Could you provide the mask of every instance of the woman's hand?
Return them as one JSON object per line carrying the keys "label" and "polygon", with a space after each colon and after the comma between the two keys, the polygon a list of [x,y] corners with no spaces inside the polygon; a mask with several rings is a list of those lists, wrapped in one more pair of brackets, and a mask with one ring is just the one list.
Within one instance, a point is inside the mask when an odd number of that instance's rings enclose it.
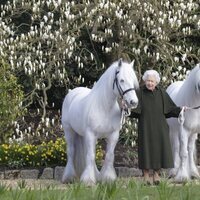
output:
{"label": "woman's hand", "polygon": [[184,112],[187,110],[192,109],[190,107],[184,106],[182,108]]}

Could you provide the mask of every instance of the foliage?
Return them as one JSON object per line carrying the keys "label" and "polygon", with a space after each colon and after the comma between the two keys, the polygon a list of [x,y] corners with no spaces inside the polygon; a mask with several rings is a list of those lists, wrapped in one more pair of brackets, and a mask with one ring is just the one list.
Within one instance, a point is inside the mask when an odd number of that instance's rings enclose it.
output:
{"label": "foliage", "polygon": [[0,72],[1,70],[0,77],[0,120],[0,143],[6,140],[12,134],[13,130],[13,122],[18,120],[17,119],[23,114],[23,108],[22,110],[21,102],[23,98],[23,94],[22,90],[20,86],[17,82],[17,78],[13,75],[9,69],[9,66],[2,60],[4,59],[0,59]]}
{"label": "foliage", "polygon": [[[78,86],[83,86],[92,87],[93,83],[98,80],[101,73],[115,60],[121,57],[127,60],[135,60],[135,69],[138,73],[139,80],[142,73],[148,68],[153,68],[159,71],[162,77],[162,83],[165,87],[175,80],[183,80],[189,69],[193,68],[196,63],[200,62],[200,42],[200,21],[199,14],[200,8],[198,0],[185,1],[181,0],[168,1],[164,0],[155,1],[123,0],[116,1],[112,0],[105,1],[105,0],[92,1],[86,0],[78,1],[30,0],[10,1],[4,0],[0,8],[0,56],[5,58],[11,67],[10,71],[20,78],[20,82],[23,86],[26,97],[23,102],[25,107],[33,106],[31,107],[41,108],[42,112],[40,120],[46,119],[47,109],[52,108],[61,109],[61,104],[65,94],[68,90]],[[22,119],[17,126],[19,127],[18,131],[25,135],[27,128]],[[132,134],[133,128],[127,124],[126,130],[131,130],[125,134],[129,137],[128,133]],[[43,130],[44,134],[48,131]]]}
{"label": "foliage", "polygon": [[[15,142],[8,144],[4,144],[0,145],[0,165],[9,167],[10,168],[32,167],[36,167],[53,166],[61,165],[62,166],[66,164],[66,144],[64,138],[58,138],[54,143],[51,139],[48,143],[44,142],[38,145],[31,144],[20,142],[22,143],[16,142]],[[100,145],[97,145],[96,158],[98,164],[101,164],[103,155],[103,152]]]}
{"label": "foliage", "polygon": [[133,147],[137,146],[136,145],[136,142],[138,133],[137,130],[138,130],[137,123],[137,119],[132,119],[128,117],[125,117],[125,121],[126,120],[122,128],[121,132],[122,132],[120,136],[120,142],[121,142],[126,145]]}
{"label": "foliage", "polygon": [[200,24],[199,17],[199,5],[197,1],[193,0],[186,2],[176,0],[172,2],[163,0],[146,2],[140,1],[128,1],[121,0],[117,3],[113,0],[92,2],[85,0],[80,2],[74,1],[63,2],[61,1],[30,1],[24,0],[20,1],[9,1],[2,7],[0,27],[3,31],[0,36],[1,45],[0,54],[7,58],[11,65],[13,71],[22,77],[22,81],[31,102],[37,99],[41,107],[51,106],[48,101],[47,91],[56,86],[67,88],[72,88],[79,85],[83,85],[92,86],[104,69],[114,60],[120,57],[124,57],[129,60],[136,59],[136,68],[140,76],[142,71],[149,67],[158,69],[162,74],[166,74],[167,78],[171,75],[171,71],[175,69],[179,66],[186,66],[189,68],[199,61],[199,43],[198,43]]}

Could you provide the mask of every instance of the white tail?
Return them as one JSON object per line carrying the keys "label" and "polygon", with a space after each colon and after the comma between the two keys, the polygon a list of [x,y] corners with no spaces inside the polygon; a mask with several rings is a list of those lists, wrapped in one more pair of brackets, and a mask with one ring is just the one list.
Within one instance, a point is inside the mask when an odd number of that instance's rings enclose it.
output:
{"label": "white tail", "polygon": [[84,169],[86,164],[85,161],[86,151],[84,143],[84,139],[83,136],[81,136],[77,134],[75,134],[74,145],[75,154],[74,157],[74,164],[76,172],[78,177],[80,177]]}

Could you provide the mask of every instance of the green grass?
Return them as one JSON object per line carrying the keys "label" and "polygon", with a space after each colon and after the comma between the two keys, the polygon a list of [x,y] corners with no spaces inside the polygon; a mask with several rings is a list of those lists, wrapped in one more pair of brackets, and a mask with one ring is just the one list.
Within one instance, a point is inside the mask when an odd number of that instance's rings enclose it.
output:
{"label": "green grass", "polygon": [[169,182],[165,181],[161,182],[161,184],[157,186],[146,186],[141,182],[135,179],[128,180],[124,178],[113,183],[107,184],[98,184],[92,187],[88,187],[82,184],[78,183],[67,185],[64,189],[60,189],[55,186],[48,186],[44,189],[39,187],[32,189],[27,187],[25,182],[21,183],[16,189],[11,188],[8,186],[0,184],[0,199],[5,200],[80,200],[142,200],[200,200],[200,187],[198,183],[193,182],[182,185],[169,184]]}

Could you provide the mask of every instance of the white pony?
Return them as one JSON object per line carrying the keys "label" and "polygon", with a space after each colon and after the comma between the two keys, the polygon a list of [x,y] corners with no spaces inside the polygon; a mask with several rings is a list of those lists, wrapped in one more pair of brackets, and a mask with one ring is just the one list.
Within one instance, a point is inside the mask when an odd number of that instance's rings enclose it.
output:
{"label": "white pony", "polygon": [[172,84],[166,89],[168,93],[176,104],[176,105],[181,106],[186,106],[191,108],[185,110],[183,114],[184,118],[180,124],[176,118],[172,118],[168,120],[169,125],[170,129],[170,134],[174,159],[174,168],[170,170],[170,176],[175,177],[175,181],[181,182],[189,179],[193,177],[199,178],[199,173],[195,163],[195,158],[196,154],[195,142],[197,138],[197,134],[200,133],[200,73],[200,66],[198,63],[197,66],[192,70],[188,76],[185,81],[179,81]]}
{"label": "white pony", "polygon": [[[133,69],[133,61],[131,64],[124,62],[121,59],[113,63],[105,72],[91,89],[80,87],[71,90],[64,99],[62,110],[62,123],[64,130],[67,143],[67,153],[68,157],[67,164],[63,173],[62,182],[65,183],[73,181],[78,177],[84,183],[88,185],[92,185],[96,183],[96,181],[111,181],[116,179],[116,173],[113,166],[114,160],[114,150],[119,137],[119,131],[121,127],[121,123],[122,112],[118,103],[118,98],[122,98],[128,108],[133,108],[137,107],[138,101],[135,91],[139,86],[138,81]],[[104,163],[100,172],[98,170],[95,161],[95,157],[96,143],[98,138],[107,138],[107,148]]]}

